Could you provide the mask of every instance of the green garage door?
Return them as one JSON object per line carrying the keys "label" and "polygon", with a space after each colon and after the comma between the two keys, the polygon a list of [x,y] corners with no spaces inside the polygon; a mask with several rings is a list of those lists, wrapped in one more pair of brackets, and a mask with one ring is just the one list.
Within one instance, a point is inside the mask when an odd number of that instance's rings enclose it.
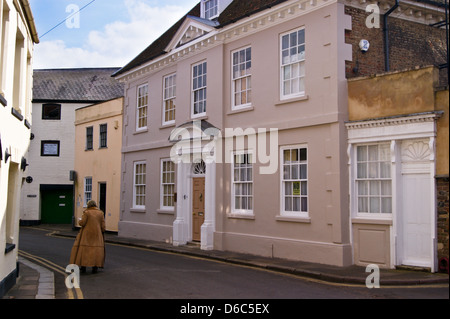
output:
{"label": "green garage door", "polygon": [[72,224],[73,208],[73,185],[41,185],[41,223],[46,224]]}

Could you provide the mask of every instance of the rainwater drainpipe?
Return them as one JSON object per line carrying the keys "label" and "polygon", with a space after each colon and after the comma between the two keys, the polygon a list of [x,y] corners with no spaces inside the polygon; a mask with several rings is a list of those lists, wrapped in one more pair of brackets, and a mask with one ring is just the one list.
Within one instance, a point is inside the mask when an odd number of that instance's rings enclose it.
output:
{"label": "rainwater drainpipe", "polygon": [[389,61],[389,46],[388,27],[387,18],[399,5],[399,0],[395,0],[395,3],[393,7],[392,7],[384,14],[383,19],[384,34],[385,42],[385,70],[386,72],[390,70]]}

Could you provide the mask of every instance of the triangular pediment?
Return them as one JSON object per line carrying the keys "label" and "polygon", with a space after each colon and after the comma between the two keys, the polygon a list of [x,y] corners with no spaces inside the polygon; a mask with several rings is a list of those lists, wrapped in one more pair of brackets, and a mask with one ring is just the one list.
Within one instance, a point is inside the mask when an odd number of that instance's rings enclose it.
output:
{"label": "triangular pediment", "polygon": [[176,33],[164,51],[169,52],[208,33],[215,29],[218,24],[217,22],[193,16],[188,15],[185,20]]}

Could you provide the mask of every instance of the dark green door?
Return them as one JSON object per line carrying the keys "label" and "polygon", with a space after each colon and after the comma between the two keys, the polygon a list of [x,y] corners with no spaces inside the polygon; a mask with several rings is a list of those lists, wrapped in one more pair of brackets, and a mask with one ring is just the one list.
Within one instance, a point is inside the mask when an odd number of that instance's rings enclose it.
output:
{"label": "dark green door", "polygon": [[71,186],[62,185],[60,187],[56,186],[41,188],[41,223],[46,224],[72,224],[73,206],[73,187]]}

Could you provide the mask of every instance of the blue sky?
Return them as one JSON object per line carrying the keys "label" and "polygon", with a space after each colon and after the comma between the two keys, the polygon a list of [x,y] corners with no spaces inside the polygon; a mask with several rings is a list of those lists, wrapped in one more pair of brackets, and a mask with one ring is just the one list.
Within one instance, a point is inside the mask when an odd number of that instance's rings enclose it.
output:
{"label": "blue sky", "polygon": [[[29,0],[40,39],[40,43],[35,45],[34,68],[38,69],[49,68],[104,67],[120,67],[125,65],[199,2],[199,0],[93,0],[67,0]],[[46,34],[45,33],[66,19],[73,11],[67,11],[71,8],[82,8],[87,5],[79,14],[79,26],[75,17],[69,19],[67,25],[65,22]]]}

